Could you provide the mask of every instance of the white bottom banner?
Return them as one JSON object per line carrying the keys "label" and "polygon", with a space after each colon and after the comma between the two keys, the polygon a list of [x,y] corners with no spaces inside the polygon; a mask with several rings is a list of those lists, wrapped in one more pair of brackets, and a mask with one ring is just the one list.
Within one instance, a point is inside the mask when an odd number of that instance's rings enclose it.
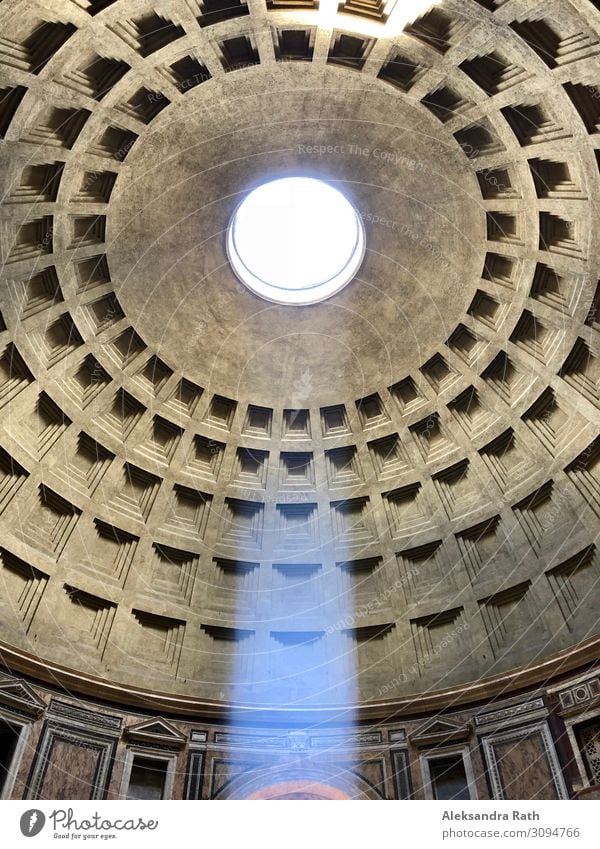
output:
{"label": "white bottom banner", "polygon": [[124,847],[194,847],[208,844],[212,847],[259,849],[317,849],[333,844],[351,849],[372,849],[375,843],[404,846],[414,843],[420,849],[435,847],[545,847],[571,847],[575,849],[597,849],[600,802],[494,802],[464,803],[390,801],[386,803],[350,802],[335,805],[312,801],[281,801],[276,805],[243,801],[222,802],[134,801],[93,802],[85,801],[8,801],[0,803],[0,830],[2,845],[10,848],[22,846],[41,847],[69,842]]}

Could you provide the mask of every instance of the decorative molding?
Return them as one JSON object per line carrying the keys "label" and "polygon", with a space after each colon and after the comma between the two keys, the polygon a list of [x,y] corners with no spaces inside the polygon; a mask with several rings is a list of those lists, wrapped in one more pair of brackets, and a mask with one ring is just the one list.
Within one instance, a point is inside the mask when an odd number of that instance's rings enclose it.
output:
{"label": "decorative molding", "polygon": [[7,680],[5,681],[0,681],[0,706],[15,709],[21,714],[25,714],[34,718],[42,714],[47,705],[26,682],[18,680]]}
{"label": "decorative molding", "polygon": [[290,731],[288,734],[289,746],[291,751],[302,752],[308,748],[309,742],[309,738],[306,732],[302,731]]}
{"label": "decorative molding", "polygon": [[600,701],[600,675],[586,681],[580,682],[560,692],[559,697],[562,713],[567,713],[577,712],[585,706],[586,709],[590,707],[590,702],[596,702]]}
{"label": "decorative molding", "polygon": [[225,746],[265,749],[286,749],[287,741],[284,736],[275,736],[244,734],[224,732],[215,732],[215,744]]}
{"label": "decorative molding", "polygon": [[398,750],[391,752],[395,798],[401,800],[407,800],[413,798],[413,791],[410,773],[410,765],[407,750]]}
{"label": "decorative molding", "polygon": [[134,725],[126,727],[124,730],[125,735],[128,739],[137,744],[167,746],[179,748],[185,744],[186,740],[186,736],[176,728],[164,719],[158,717],[149,720],[145,720]]}
{"label": "decorative molding", "polygon": [[[499,722],[513,720],[517,720],[520,716],[528,714],[538,710],[544,710],[545,706],[543,698],[538,698],[533,700],[521,703],[501,709],[493,711],[489,711],[475,716],[474,721],[476,726],[490,725]],[[526,722],[531,718],[526,715]]]}
{"label": "decorative molding", "polygon": [[90,799],[95,800],[105,798],[109,783],[112,764],[118,742],[114,736],[102,736],[92,727],[88,733],[75,726],[71,727],[48,718],[45,724],[40,739],[36,755],[28,778],[25,799],[40,799],[47,772],[51,762],[52,751],[56,742],[62,742],[77,747],[90,750],[97,753],[93,782],[90,789]]}
{"label": "decorative molding", "polygon": [[377,745],[381,745],[383,739],[381,731],[358,733],[311,735],[305,731],[288,731],[287,736],[233,733],[229,732],[216,732],[214,741],[217,745],[258,749],[288,749],[294,752],[304,752],[310,748],[322,750],[342,750],[346,747],[359,747]]}
{"label": "decorative molding", "polygon": [[121,716],[102,713],[95,710],[83,708],[75,705],[52,699],[48,711],[48,717],[60,721],[64,721],[74,725],[79,725],[87,729],[92,728],[106,734],[112,734],[119,736],[122,722]]}
{"label": "decorative molding", "polygon": [[435,750],[421,754],[419,758],[423,780],[423,789],[424,795],[427,800],[433,800],[435,797],[431,775],[430,763],[440,759],[443,760],[454,755],[462,758],[467,785],[471,799],[478,799],[477,787],[470,752],[468,745],[458,745],[439,750]]}
{"label": "decorative molding", "polygon": [[[600,637],[595,637],[529,666],[443,690],[429,692],[405,698],[375,701],[354,706],[357,721],[371,721],[383,718],[406,716],[489,700],[509,692],[539,685],[549,686],[553,679],[579,669],[597,660],[600,644]],[[65,688],[71,692],[124,705],[183,715],[215,719],[230,717],[232,707],[231,702],[202,699],[184,695],[160,693],[100,678],[77,671],[0,642],[0,657],[5,668],[14,673],[26,674],[37,680]],[[310,711],[303,708],[278,711],[240,705],[236,710],[249,721],[253,719],[264,722],[271,718],[280,720],[283,713],[293,721],[295,714],[310,718]],[[315,717],[322,721],[328,716],[335,719],[337,708],[315,710]]]}
{"label": "decorative molding", "polygon": [[406,729],[398,729],[389,732],[389,740],[394,743],[401,742],[406,742]]}
{"label": "decorative molding", "polygon": [[186,780],[184,795],[184,800],[198,800],[202,798],[202,789],[204,781],[204,773],[205,753],[197,751],[190,751],[185,772]]}
{"label": "decorative molding", "polygon": [[428,721],[423,725],[414,733],[409,735],[409,739],[412,744],[420,748],[440,746],[462,741],[467,740],[471,734],[472,728],[470,722],[465,724],[443,719],[434,718]]}
{"label": "decorative molding", "polygon": [[331,749],[340,750],[343,746],[352,747],[360,747],[377,745],[381,745],[382,741],[382,733],[379,731],[351,734],[347,734],[316,736],[311,736],[310,741],[312,747],[320,749]]}
{"label": "decorative molding", "polygon": [[206,744],[208,737],[208,732],[206,731],[192,730],[190,734],[190,742],[193,744]]}
{"label": "decorative molding", "polygon": [[482,741],[483,749],[488,769],[493,798],[501,800],[507,799],[501,777],[499,764],[494,747],[498,744],[507,743],[514,743],[516,747],[520,741],[537,733],[542,742],[548,765],[553,781],[555,791],[558,799],[565,799],[570,798],[568,794],[549,728],[545,721],[534,725],[530,725],[485,737]]}
{"label": "decorative molding", "polygon": [[127,748],[125,755],[123,773],[120,786],[119,798],[126,799],[128,792],[132,770],[136,756],[144,759],[148,758],[165,763],[165,780],[161,799],[172,799],[176,765],[178,754],[173,752],[172,747],[158,747],[164,749],[164,751],[157,751],[153,748],[149,749],[144,746],[133,745]]}

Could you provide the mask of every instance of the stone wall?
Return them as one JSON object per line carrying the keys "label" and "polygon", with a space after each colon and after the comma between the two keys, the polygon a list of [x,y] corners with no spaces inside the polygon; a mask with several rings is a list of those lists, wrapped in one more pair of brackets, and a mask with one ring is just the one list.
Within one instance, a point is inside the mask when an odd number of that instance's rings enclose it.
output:
{"label": "stone wall", "polygon": [[556,799],[592,797],[600,784],[600,680],[597,673],[589,672],[549,686],[476,706],[438,711],[434,715],[372,722],[362,717],[353,727],[315,722],[314,726],[294,727],[283,714],[266,723],[252,722],[235,727],[225,716],[211,722],[164,714],[159,716],[73,697],[5,674],[0,679],[0,711],[3,722],[21,730],[21,739],[7,775],[3,775],[4,799],[124,799],[134,756],[154,760],[165,765],[165,797],[177,799],[220,799],[268,796],[379,799],[433,798],[435,792],[429,779],[432,763],[449,757],[462,758],[471,799]]}

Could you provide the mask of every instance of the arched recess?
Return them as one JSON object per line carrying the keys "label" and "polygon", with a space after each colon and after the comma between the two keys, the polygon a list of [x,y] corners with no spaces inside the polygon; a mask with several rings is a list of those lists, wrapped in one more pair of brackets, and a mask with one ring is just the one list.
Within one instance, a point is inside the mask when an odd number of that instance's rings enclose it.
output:
{"label": "arched recess", "polygon": [[381,800],[381,794],[363,778],[350,769],[345,769],[340,765],[337,769],[309,768],[293,768],[278,766],[250,771],[231,780],[214,797],[221,800],[284,800],[288,799],[339,800],[361,799],[366,800]]}
{"label": "arched recess", "polygon": [[349,800],[350,797],[337,788],[330,785],[308,780],[292,780],[294,781],[278,782],[253,793],[246,799],[253,800]]}

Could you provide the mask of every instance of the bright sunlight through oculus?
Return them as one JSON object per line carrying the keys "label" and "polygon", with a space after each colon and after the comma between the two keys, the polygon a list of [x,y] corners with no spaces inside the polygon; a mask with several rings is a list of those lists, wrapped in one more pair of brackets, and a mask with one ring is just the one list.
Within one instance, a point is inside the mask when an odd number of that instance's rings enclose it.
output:
{"label": "bright sunlight through oculus", "polygon": [[232,267],[239,278],[251,291],[267,300],[283,304],[304,305],[320,302],[339,292],[356,274],[361,264],[365,249],[365,233],[360,215],[343,194],[328,184],[314,178],[293,177],[275,180],[260,186],[249,193],[235,211],[227,232],[227,251]]}

